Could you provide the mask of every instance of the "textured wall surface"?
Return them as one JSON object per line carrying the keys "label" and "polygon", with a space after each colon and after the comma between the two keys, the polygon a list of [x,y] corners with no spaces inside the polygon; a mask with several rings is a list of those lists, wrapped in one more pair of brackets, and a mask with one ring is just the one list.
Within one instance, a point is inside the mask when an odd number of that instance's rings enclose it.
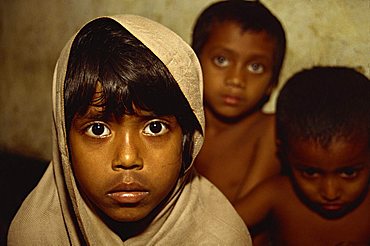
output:
{"label": "textured wall surface", "polygon": [[[76,32],[81,25],[96,16],[126,13],[142,15],[157,21],[169,27],[189,42],[194,21],[202,9],[214,1],[206,0],[79,0],[0,0],[0,7],[0,129],[0,150],[10,151],[44,159],[51,159],[51,86],[53,70],[60,51],[69,38]],[[287,32],[288,46],[286,59],[281,78],[281,82],[298,70],[316,65],[346,65],[360,68],[369,78],[370,72],[370,27],[370,0],[265,0],[264,2],[281,20]],[[276,92],[266,107],[266,111],[273,111]]]}

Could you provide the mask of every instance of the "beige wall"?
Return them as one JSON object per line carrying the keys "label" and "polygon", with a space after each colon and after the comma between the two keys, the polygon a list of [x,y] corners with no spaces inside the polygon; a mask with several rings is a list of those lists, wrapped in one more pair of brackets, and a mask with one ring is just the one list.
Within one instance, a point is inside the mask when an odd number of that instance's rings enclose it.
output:
{"label": "beige wall", "polygon": [[[50,160],[51,153],[51,98],[50,94],[53,69],[60,51],[66,42],[80,26],[95,16],[123,13],[139,14],[160,22],[174,30],[188,42],[190,41],[191,29],[197,15],[209,4],[214,1],[206,0],[64,0],[0,0],[0,7],[0,150],[7,150]],[[370,74],[370,14],[370,2],[365,0],[266,0],[264,2],[281,20],[287,32],[288,44],[287,56],[281,79],[282,82],[295,71],[314,65],[336,65],[361,66],[368,78]],[[266,107],[266,111],[273,111],[275,95]]]}

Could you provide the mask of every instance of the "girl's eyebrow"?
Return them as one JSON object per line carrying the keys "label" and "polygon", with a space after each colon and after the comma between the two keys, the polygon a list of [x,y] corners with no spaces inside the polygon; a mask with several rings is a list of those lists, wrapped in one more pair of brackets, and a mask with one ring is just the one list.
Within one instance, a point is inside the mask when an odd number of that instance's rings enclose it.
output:
{"label": "girl's eyebrow", "polygon": [[134,114],[139,117],[147,118],[151,119],[149,118],[161,118],[170,117],[174,115],[164,115],[156,114],[155,112],[151,111],[144,110],[138,109],[136,106],[135,108],[135,112]]}
{"label": "girl's eyebrow", "polygon": [[145,120],[158,119],[169,120],[173,118],[174,117],[176,116],[172,115],[158,115],[152,112],[145,112],[143,113],[141,112],[136,114],[137,117],[142,119]]}

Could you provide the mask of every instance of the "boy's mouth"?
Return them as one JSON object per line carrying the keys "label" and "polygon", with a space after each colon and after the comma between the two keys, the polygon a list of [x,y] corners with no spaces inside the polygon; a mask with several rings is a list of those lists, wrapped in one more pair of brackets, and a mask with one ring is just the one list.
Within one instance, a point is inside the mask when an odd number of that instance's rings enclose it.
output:
{"label": "boy's mouth", "polygon": [[241,98],[237,96],[229,95],[224,95],[223,94],[222,99],[225,104],[233,106],[239,104],[241,100]]}
{"label": "boy's mouth", "polygon": [[321,205],[324,210],[329,211],[337,211],[342,209],[343,208],[343,204],[335,203],[326,203],[328,204],[323,204]]}

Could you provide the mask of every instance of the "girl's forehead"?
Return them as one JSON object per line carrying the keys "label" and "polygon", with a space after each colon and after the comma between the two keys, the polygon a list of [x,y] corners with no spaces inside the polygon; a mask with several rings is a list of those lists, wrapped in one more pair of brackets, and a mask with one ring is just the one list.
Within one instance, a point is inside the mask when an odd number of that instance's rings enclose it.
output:
{"label": "girl's forehead", "polygon": [[82,115],[76,115],[74,119],[76,121],[101,121],[121,123],[126,121],[130,119],[135,119],[141,122],[148,121],[155,119],[164,120],[172,123],[173,124],[178,124],[177,118],[173,115],[157,115],[153,112],[148,111],[135,107],[135,111],[132,113],[123,113],[122,115],[108,114],[105,112],[104,107],[96,106],[89,106],[89,107],[86,113]]}

